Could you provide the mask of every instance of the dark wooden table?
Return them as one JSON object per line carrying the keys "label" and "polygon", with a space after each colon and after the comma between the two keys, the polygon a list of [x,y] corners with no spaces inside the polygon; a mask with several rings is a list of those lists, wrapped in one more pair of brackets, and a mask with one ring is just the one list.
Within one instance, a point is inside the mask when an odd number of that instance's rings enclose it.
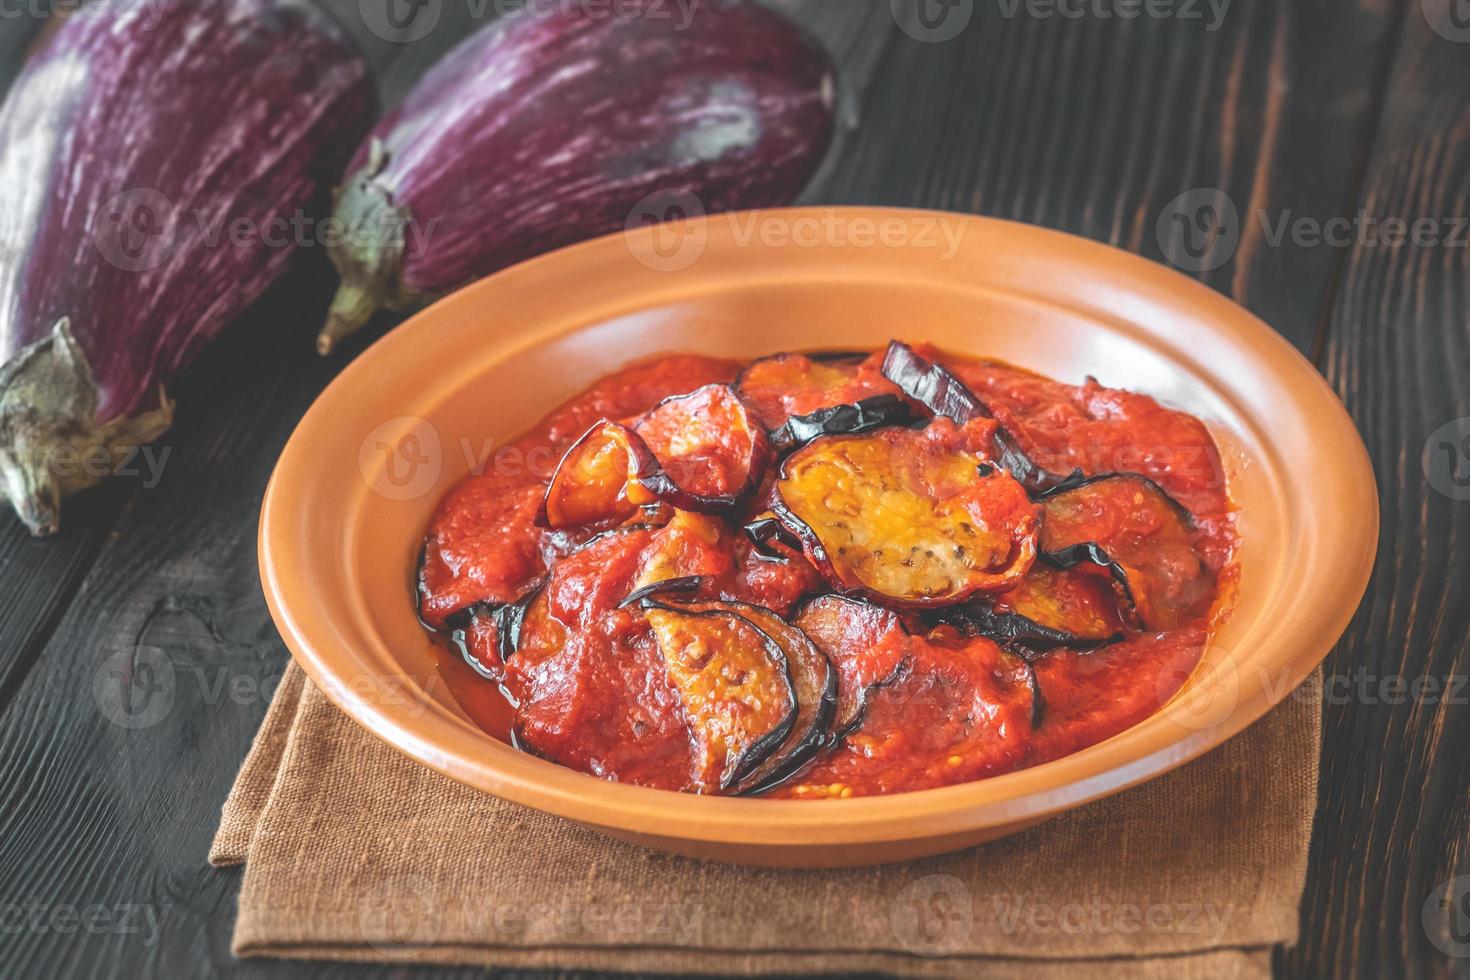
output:
{"label": "dark wooden table", "polygon": [[[1464,974],[1470,903],[1438,902],[1440,885],[1470,870],[1470,693],[1470,503],[1453,478],[1470,472],[1469,430],[1441,428],[1470,413],[1470,4],[1457,0],[1145,0],[930,0],[922,21],[909,0],[790,0],[789,6],[833,47],[844,69],[843,138],[806,200],[924,206],[995,215],[1058,228],[1199,269],[1197,276],[1258,314],[1314,359],[1349,407],[1373,453],[1383,505],[1382,550],[1366,602],[1330,660],[1320,800],[1298,947],[1277,954],[1278,972],[1291,977]],[[387,975],[387,968],[235,961],[228,950],[239,876],[204,864],[218,811],[287,659],[258,590],[255,545],[257,511],[270,468],[298,417],[352,353],[323,362],[311,350],[331,279],[320,251],[302,253],[292,272],[174,388],[180,411],[162,480],[120,479],[70,502],[59,538],[33,542],[8,515],[0,523],[0,904],[0,976]],[[182,681],[163,722],[132,732],[106,720],[93,694],[110,655],[143,644],[165,649]],[[385,99],[392,101],[491,4],[429,0],[440,21],[420,41],[394,44],[369,30],[354,0],[332,0],[376,68]],[[1193,214],[1205,188],[1222,190],[1238,214],[1225,246],[1196,260],[1157,231]],[[19,926],[16,908],[148,906],[159,915],[158,931]],[[40,22],[9,3],[0,22],[0,86],[12,80]],[[1445,696],[1398,697],[1398,680],[1430,679]]]}

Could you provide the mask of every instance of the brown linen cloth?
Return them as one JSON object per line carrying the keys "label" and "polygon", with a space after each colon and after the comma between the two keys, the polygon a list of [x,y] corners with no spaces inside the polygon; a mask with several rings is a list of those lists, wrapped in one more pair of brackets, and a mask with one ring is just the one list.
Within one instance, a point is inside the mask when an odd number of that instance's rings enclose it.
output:
{"label": "brown linen cloth", "polygon": [[495,967],[742,974],[878,971],[908,976],[1028,977],[1253,977],[1270,975],[1270,946],[1294,942],[1316,791],[1320,722],[1315,701],[1291,696],[1263,721],[1199,761],[1119,796],[1089,805],[1011,838],[958,854],[898,865],[826,871],[752,869],[651,853],[460,785],[410,761],[348,719],[291,665],[226,804],[209,860],[219,866],[245,863],[233,949],[240,956],[453,963]]}

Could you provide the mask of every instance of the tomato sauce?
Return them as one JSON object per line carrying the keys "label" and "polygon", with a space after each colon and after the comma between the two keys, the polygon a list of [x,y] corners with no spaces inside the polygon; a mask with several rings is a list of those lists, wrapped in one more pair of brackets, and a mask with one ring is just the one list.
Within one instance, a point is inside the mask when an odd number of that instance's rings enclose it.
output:
{"label": "tomato sauce", "polygon": [[[1228,606],[1236,536],[1220,455],[1204,423],[1143,396],[1087,382],[1071,386],[999,363],[962,360],[919,346],[983,401],[993,418],[954,421],[931,415],[883,374],[884,356],[832,360],[787,353],[748,364],[689,355],[657,357],[614,373],[565,404],[445,495],[428,530],[420,572],[420,616],[439,635],[435,655],[453,695],[484,729],[548,760],[609,780],[700,793],[751,792],[796,799],[843,798],[944,786],[1036,765],[1109,738],[1159,710],[1185,682]],[[907,425],[831,433],[778,453],[769,438],[793,416],[894,395],[914,408]],[[1085,475],[1044,493],[1023,491],[987,450],[998,431],[1007,433],[1044,471]],[[796,630],[761,630],[750,606],[774,613]],[[763,519],[772,535],[746,534],[745,525]]]}

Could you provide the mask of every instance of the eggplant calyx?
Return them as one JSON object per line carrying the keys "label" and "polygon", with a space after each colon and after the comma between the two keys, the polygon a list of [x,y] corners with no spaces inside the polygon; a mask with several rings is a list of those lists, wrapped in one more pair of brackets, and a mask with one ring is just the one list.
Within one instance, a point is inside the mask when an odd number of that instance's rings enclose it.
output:
{"label": "eggplant calyx", "polygon": [[317,339],[317,351],[324,356],[331,353],[338,343],[362,327],[379,308],[406,312],[434,298],[404,287],[402,276],[402,262],[412,218],[407,208],[395,205],[391,189],[377,179],[389,159],[380,141],[374,140],[366,166],[350,174],[334,194],[333,216],[341,225],[341,238],[331,243],[327,253],[343,280],[332,301],[326,321]]}
{"label": "eggplant calyx", "polygon": [[72,335],[68,318],[60,319],[49,335],[27,346],[0,368],[0,490],[35,537],[48,536],[59,529],[61,499],[98,483],[126,461],[133,452],[161,436],[172,424],[174,406],[160,388],[159,408],[132,416],[123,415],[102,423],[96,421],[100,395],[88,362]]}

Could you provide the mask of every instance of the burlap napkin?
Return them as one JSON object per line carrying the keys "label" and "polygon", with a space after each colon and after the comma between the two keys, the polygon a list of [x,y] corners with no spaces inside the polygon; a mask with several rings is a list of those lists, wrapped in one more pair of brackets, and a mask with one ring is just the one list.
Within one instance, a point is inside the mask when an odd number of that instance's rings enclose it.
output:
{"label": "burlap napkin", "polygon": [[1029,977],[1224,977],[1269,975],[1270,947],[1294,941],[1316,790],[1320,720],[1311,698],[1290,697],[1267,718],[1205,758],[1160,779],[1003,841],[959,854],[900,865],[818,872],[742,868],[651,853],[463,787],[404,758],[343,715],[292,665],[288,671],[226,805],[210,859],[215,865],[245,864],[233,949],[240,956],[439,962],[487,966],[690,973],[789,973],[879,971],[904,975],[990,977],[1026,972]]}

